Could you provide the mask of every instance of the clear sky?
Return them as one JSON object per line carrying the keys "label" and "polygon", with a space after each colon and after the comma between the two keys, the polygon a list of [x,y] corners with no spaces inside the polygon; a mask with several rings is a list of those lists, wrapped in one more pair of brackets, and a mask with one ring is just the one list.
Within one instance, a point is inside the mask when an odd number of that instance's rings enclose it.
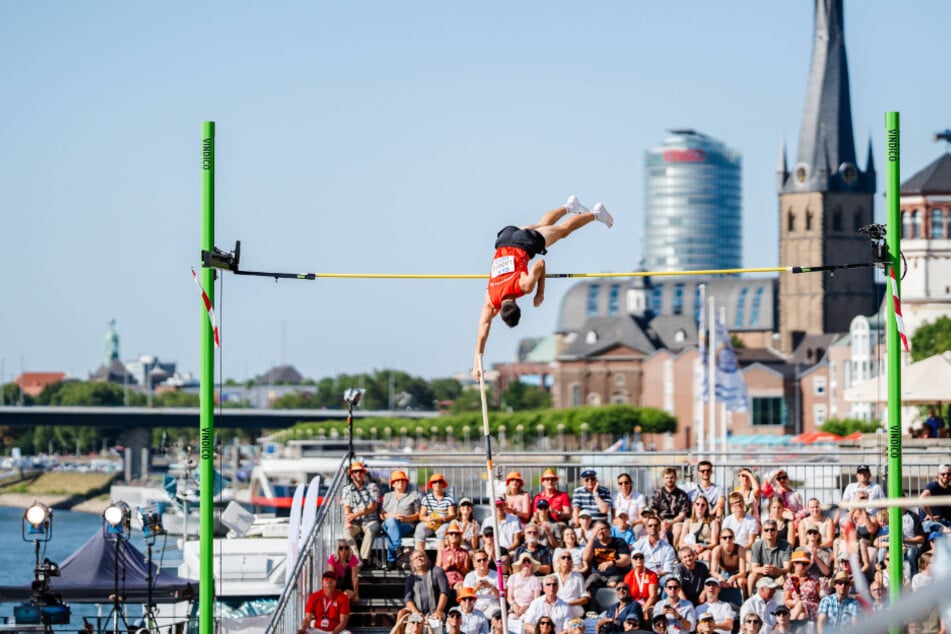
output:
{"label": "clear sky", "polygon": [[[711,2],[696,0],[574,2],[545,0],[518,2],[0,2],[0,263],[0,352],[6,381],[21,370],[62,370],[83,377],[100,364],[109,320],[116,318],[124,360],[150,353],[192,372],[198,369],[201,308],[188,268],[199,265],[201,122],[217,122],[217,245],[229,249],[242,240],[242,268],[294,272],[486,273],[496,230],[507,224],[527,224],[574,193],[589,205],[602,200],[617,218],[613,230],[594,223],[550,251],[549,272],[632,271],[642,254],[644,151],[662,141],[668,128],[692,127],[725,142],[743,154],[744,267],[778,265],[775,174],[780,143],[785,137],[793,163],[812,47],[813,3],[807,0]],[[395,367],[430,379],[469,369],[484,281],[281,281],[227,276],[218,308],[222,323],[224,376],[242,380],[284,361],[311,377]],[[938,1],[845,0],[846,30],[857,151],[863,168],[870,134],[879,171],[876,216],[884,219],[884,112],[902,112],[902,180],[946,151],[930,135],[951,126],[951,87],[947,67],[951,2]],[[496,322],[487,350],[487,363],[513,360],[518,339],[552,332],[567,280],[550,280],[544,307],[526,310],[515,331]]]}

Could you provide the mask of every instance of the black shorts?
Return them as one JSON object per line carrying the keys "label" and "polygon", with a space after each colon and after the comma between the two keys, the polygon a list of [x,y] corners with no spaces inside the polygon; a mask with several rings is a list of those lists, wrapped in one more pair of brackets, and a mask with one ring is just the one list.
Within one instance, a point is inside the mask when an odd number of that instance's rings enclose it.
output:
{"label": "black shorts", "polygon": [[496,249],[507,246],[513,246],[522,249],[528,253],[530,259],[537,255],[543,255],[547,254],[545,237],[534,229],[523,229],[513,226],[507,226],[498,232],[495,244]]}

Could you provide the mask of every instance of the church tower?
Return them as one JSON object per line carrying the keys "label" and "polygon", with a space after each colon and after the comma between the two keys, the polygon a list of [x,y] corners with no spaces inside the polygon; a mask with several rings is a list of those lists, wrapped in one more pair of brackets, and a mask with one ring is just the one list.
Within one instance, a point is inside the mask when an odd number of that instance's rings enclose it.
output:
{"label": "church tower", "polygon": [[[788,170],[785,145],[781,149],[778,168],[780,265],[785,266],[810,266],[870,261],[869,239],[857,230],[873,222],[873,200],[876,182],[870,141],[864,172],[857,165],[851,117],[849,82],[844,36],[842,0],[816,0],[814,42],[807,95],[802,118],[795,166]],[[803,334],[847,332],[853,316],[873,314],[877,310],[873,268],[821,274],[780,275],[779,287],[780,346],[790,352]]]}

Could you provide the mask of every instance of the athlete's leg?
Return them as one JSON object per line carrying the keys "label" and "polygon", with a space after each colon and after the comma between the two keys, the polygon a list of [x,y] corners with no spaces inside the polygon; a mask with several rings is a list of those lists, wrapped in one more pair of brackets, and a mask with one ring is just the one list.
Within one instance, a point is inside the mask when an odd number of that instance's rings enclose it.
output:
{"label": "athlete's leg", "polygon": [[521,228],[525,229],[540,229],[540,228],[554,225],[569,212],[566,207],[563,206],[556,209],[546,212],[536,224],[528,225]]}
{"label": "athlete's leg", "polygon": [[[581,214],[574,215],[564,222],[556,225],[541,225],[534,227],[545,239],[546,243],[546,249],[550,247],[559,240],[566,237],[578,229],[592,222],[597,218],[595,213],[590,212]],[[565,215],[563,212],[559,218]],[[563,207],[561,211],[565,211]]]}

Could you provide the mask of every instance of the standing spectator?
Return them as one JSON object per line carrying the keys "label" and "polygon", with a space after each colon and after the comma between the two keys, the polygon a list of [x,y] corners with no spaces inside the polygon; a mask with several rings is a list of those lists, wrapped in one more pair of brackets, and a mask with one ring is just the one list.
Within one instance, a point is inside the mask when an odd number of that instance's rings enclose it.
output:
{"label": "standing spectator", "polygon": [[436,565],[442,569],[446,575],[449,587],[457,591],[462,587],[463,581],[469,570],[470,558],[467,550],[462,547],[462,535],[461,530],[456,522],[451,522],[448,527],[443,548],[437,553]]}
{"label": "standing spectator", "polygon": [[857,621],[860,607],[857,601],[848,595],[851,584],[851,579],[846,573],[837,573],[833,581],[834,592],[822,598],[819,605],[819,613],[816,626],[818,634],[836,630],[844,626],[853,624]]}
{"label": "standing spectator", "polygon": [[517,516],[507,513],[507,506],[504,499],[500,498],[495,503],[495,523],[491,517],[487,517],[482,521],[483,534],[486,528],[492,528],[493,524],[497,523],[499,533],[498,537],[498,541],[501,546],[507,549],[511,549],[518,546],[519,538],[522,528],[521,523]]}
{"label": "standing spectator", "polygon": [[472,588],[462,587],[458,590],[457,597],[461,618],[460,630],[464,634],[487,634],[489,629],[489,623],[483,612],[475,608],[476,598]]}
{"label": "standing spectator", "polygon": [[668,541],[672,543],[676,543],[680,528],[680,524],[685,520],[690,509],[689,496],[677,486],[677,471],[672,466],[663,470],[663,485],[657,489],[651,499],[650,508],[661,521],[662,525],[662,530],[665,534]]}
{"label": "standing spectator", "polygon": [[601,520],[610,521],[610,515],[612,508],[612,498],[610,489],[599,484],[597,473],[594,469],[584,469],[580,475],[583,485],[575,489],[572,495],[573,522],[574,526],[579,526],[579,513],[583,510],[589,510],[592,520],[596,521]]}
{"label": "standing spectator", "polygon": [[322,590],[312,593],[307,599],[304,616],[298,632],[315,631],[328,634],[340,634],[345,633],[350,613],[350,605],[347,596],[336,588],[337,575],[334,571],[328,570],[322,574]]}
{"label": "standing spectator", "polygon": [[729,495],[729,505],[731,514],[726,517],[721,524],[721,531],[730,530],[734,535],[736,544],[747,550],[752,546],[760,532],[759,520],[746,512],[746,504],[741,494],[734,492]]}
{"label": "standing spectator", "polygon": [[[834,536],[835,532],[834,521],[831,517],[825,517],[822,512],[820,501],[816,498],[809,498],[807,505],[807,515],[800,521],[798,529],[798,544],[803,545],[806,543],[806,533],[809,527],[813,527],[818,529],[821,537],[820,545],[827,548],[833,546]],[[861,492],[867,495],[866,491]]]}
{"label": "standing spectator", "polygon": [[744,503],[745,509],[745,513],[750,515],[758,520],[760,516],[760,499],[761,493],[760,484],[754,473],[749,468],[741,468],[737,476],[738,484],[734,488],[734,493],[739,493]]}
{"label": "standing spectator", "polygon": [[585,546],[583,557],[590,571],[585,585],[589,590],[598,588],[604,585],[614,586],[617,582],[622,580],[631,567],[630,550],[626,542],[619,538],[612,537],[610,526],[607,521],[596,521],[594,537]]}
{"label": "standing spectator", "polygon": [[632,568],[625,577],[624,583],[630,590],[632,599],[640,604],[644,615],[650,615],[659,597],[659,582],[657,574],[645,567],[645,558],[643,553],[635,551],[632,555]]}
{"label": "standing spectator", "polygon": [[505,492],[504,497],[506,504],[506,512],[519,518],[520,522],[524,524],[529,521],[532,513],[532,500],[528,492],[523,490],[524,485],[524,481],[519,471],[512,471],[507,474],[505,484]]}
{"label": "standing spectator", "polygon": [[941,417],[936,412],[934,408],[929,408],[929,415],[925,422],[925,426],[928,431],[928,437],[933,438],[937,438],[941,436],[944,429],[945,424]]}
{"label": "standing spectator", "polygon": [[771,577],[764,577],[757,582],[755,588],[750,597],[742,605],[740,611],[740,618],[744,623],[749,614],[755,614],[765,625],[768,630],[775,626],[774,612],[781,603],[776,600],[775,591],[779,586]]}
{"label": "standing spectator", "polygon": [[539,574],[547,575],[552,572],[552,554],[550,549],[539,540],[539,530],[537,526],[531,523],[526,525],[523,530],[524,543],[515,550],[514,556],[516,560],[526,553],[539,563]]}
{"label": "standing spectator", "polygon": [[784,592],[783,597],[784,602],[791,614],[791,619],[814,621],[817,615],[820,598],[820,580],[809,572],[809,568],[812,562],[810,555],[805,551],[800,550],[793,553],[790,559],[792,571],[787,577],[783,588]]}
{"label": "standing spectator", "polygon": [[867,464],[860,464],[856,471],[856,480],[848,484],[844,490],[841,498],[844,503],[855,499],[855,494],[860,491],[865,491],[869,499],[885,499],[885,493],[880,485],[871,481],[871,470]]}
{"label": "standing spectator", "polygon": [[418,494],[414,491],[408,492],[408,479],[406,473],[401,470],[394,470],[390,477],[391,490],[384,495],[380,516],[382,520],[382,529],[385,535],[387,545],[385,569],[395,568],[401,544],[402,538],[413,534],[415,525],[419,518],[420,502]]}
{"label": "standing spectator", "polygon": [[662,614],[668,619],[668,632],[693,632],[696,621],[695,610],[693,604],[680,596],[680,583],[676,577],[669,575],[664,580],[664,588],[666,592],[666,599],[658,603],[654,607],[653,615]]}
{"label": "standing spectator", "polygon": [[474,516],[474,510],[473,501],[467,497],[461,499],[458,504],[456,524],[459,526],[462,536],[462,547],[467,550],[478,548],[481,526]]}
{"label": "standing spectator", "polygon": [[606,634],[623,630],[624,621],[633,618],[637,620],[638,628],[643,618],[643,610],[637,601],[632,599],[630,590],[626,584],[622,582],[616,585],[617,601],[602,612],[596,626],[596,634]]}
{"label": "standing spectator", "polygon": [[719,587],[738,588],[744,596],[746,594],[747,564],[745,548],[735,543],[735,535],[731,529],[724,529],[720,535],[720,544],[711,552],[710,571],[711,577],[719,581]]}
{"label": "standing spectator", "polygon": [[[774,581],[776,585],[780,584],[789,570],[789,561],[791,554],[791,548],[789,543],[777,535],[777,525],[774,520],[768,519],[763,521],[762,538],[756,541],[750,551],[750,573],[748,583],[749,594],[753,595],[755,587],[758,587],[758,581],[762,578],[769,578]],[[770,628],[773,624],[771,615],[759,614]]]}
{"label": "standing spectator", "polygon": [[444,476],[438,472],[429,477],[428,486],[431,491],[422,498],[418,524],[415,530],[416,549],[422,551],[425,547],[425,540],[430,537],[437,536],[440,546],[445,535],[449,522],[455,519],[457,514],[455,500],[445,492],[448,484]]}
{"label": "standing spectator", "polygon": [[583,570],[583,555],[584,547],[579,544],[578,538],[574,530],[565,530],[562,535],[562,541],[560,546],[556,548],[553,555],[556,560],[563,554],[567,554],[571,557],[573,565],[573,570],[580,572]]}
{"label": "standing spectator", "polygon": [[545,577],[542,582],[543,595],[532,601],[522,618],[523,625],[525,634],[534,634],[534,629],[538,620],[544,617],[550,618],[554,623],[554,629],[557,634],[563,634],[566,629],[571,607],[557,596],[558,586],[557,575],[552,574]]}
{"label": "standing spectator", "polygon": [[445,573],[438,567],[430,567],[430,562],[425,552],[421,550],[416,550],[411,555],[412,572],[405,578],[404,595],[404,602],[406,607],[398,613],[398,619],[405,611],[444,621],[449,597],[449,586]]}
{"label": "standing spectator", "polygon": [[631,530],[636,535],[638,528],[643,526],[642,512],[647,509],[647,501],[645,496],[634,488],[632,478],[629,473],[623,473],[618,476],[617,482],[619,489],[618,493],[614,496],[613,505],[615,514],[614,525],[621,532]]}
{"label": "standing spectator", "polygon": [[704,590],[703,603],[697,607],[696,612],[698,619],[702,619],[704,615],[709,614],[713,616],[714,622],[714,628],[717,634],[728,634],[732,632],[736,613],[730,604],[719,599],[721,584],[715,577],[710,577],[704,583]]}
{"label": "standing spectator", "polygon": [[585,579],[580,573],[574,572],[570,555],[566,554],[561,555],[561,559],[556,560],[554,573],[558,576],[559,586],[558,596],[571,606],[571,616],[583,616],[585,612],[584,607],[589,602],[590,596],[585,587]]}
{"label": "standing spectator", "polygon": [[530,555],[525,554],[515,559],[513,566],[513,574],[508,578],[507,587],[507,597],[514,616],[519,618],[524,614],[531,602],[540,596],[542,592],[541,580],[535,574],[538,570],[538,562],[534,561]]}
{"label": "standing spectator", "polygon": [[489,554],[482,550],[472,550],[471,557],[473,568],[466,576],[463,582],[464,586],[473,589],[476,599],[476,608],[485,613],[498,604],[499,591],[498,584],[498,577],[496,571],[490,569],[489,564],[491,558]]}
{"label": "standing spectator", "polygon": [[[927,500],[922,500],[925,514],[924,528],[929,533],[951,527],[951,505],[931,506],[927,504]],[[936,480],[929,483],[921,494],[922,498],[933,496],[946,496],[951,495],[951,464],[944,463],[939,466]]]}
{"label": "standing spectator", "polygon": [[703,591],[704,583],[709,576],[709,570],[706,564],[697,561],[696,553],[689,546],[685,546],[680,549],[680,563],[674,566],[673,574],[679,579],[683,596],[695,606],[700,602]]}
{"label": "standing spectator", "polygon": [[632,551],[642,553],[645,557],[645,566],[660,576],[671,574],[676,560],[676,553],[671,545],[665,540],[661,538],[661,521],[656,517],[650,516],[645,523],[646,535],[634,544]]}
{"label": "standing spectator", "polygon": [[366,469],[360,462],[353,462],[350,469],[350,475],[351,483],[345,487],[343,495],[344,501],[344,526],[351,538],[352,544],[356,545],[357,538],[361,538],[360,547],[360,557],[364,565],[369,565],[373,541],[380,530],[379,511],[381,497],[378,485],[374,482],[367,482]]}
{"label": "standing spectator", "polygon": [[678,549],[684,546],[690,547],[698,558],[709,561],[710,551],[717,545],[720,531],[720,520],[710,514],[710,505],[706,498],[700,495],[692,503],[691,515],[684,523],[680,535]]}
{"label": "standing spectator", "polygon": [[328,557],[328,569],[336,574],[336,589],[345,593],[350,603],[359,603],[359,579],[360,561],[352,552],[350,542],[345,539],[339,539],[337,546],[337,552]]}
{"label": "standing spectator", "polygon": [[699,496],[704,497],[708,502],[711,515],[719,519],[723,518],[725,511],[725,494],[723,488],[712,482],[713,464],[708,460],[701,460],[697,465],[697,470],[698,480],[690,486],[685,488],[691,502],[695,502]]}
{"label": "standing spectator", "polygon": [[541,479],[542,489],[535,497],[533,501],[533,509],[538,510],[542,501],[547,503],[547,512],[552,523],[553,531],[556,539],[561,541],[563,533],[572,517],[572,508],[570,499],[567,493],[558,489],[557,485],[559,478],[556,472],[552,469],[546,469],[542,474]]}

